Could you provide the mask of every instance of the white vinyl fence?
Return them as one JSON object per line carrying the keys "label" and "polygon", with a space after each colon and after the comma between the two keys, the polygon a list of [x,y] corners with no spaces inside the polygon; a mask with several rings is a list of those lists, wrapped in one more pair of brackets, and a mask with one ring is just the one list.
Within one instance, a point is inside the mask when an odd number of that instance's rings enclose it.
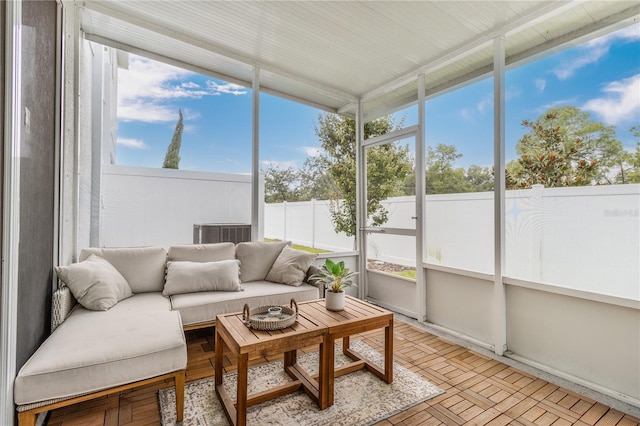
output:
{"label": "white vinyl fence", "polygon": [[[193,228],[194,224],[213,223],[230,223],[251,224],[251,176],[245,175],[107,165],[103,165],[101,196],[101,206],[99,214],[100,238],[100,247],[122,247],[152,245],[161,245],[167,247],[176,244],[193,244]],[[262,207],[258,212],[262,219]],[[261,227],[257,233],[261,235]]]}
{"label": "white vinyl fence", "polygon": [[324,200],[320,201],[313,200],[306,202],[287,202],[271,204],[265,204],[264,213],[264,238],[275,238],[283,240],[290,240],[295,243],[310,247],[332,251],[353,251],[354,238],[342,233],[336,233],[331,220],[329,202]]}
{"label": "white vinyl fence", "polygon": [[[506,192],[506,272],[508,277],[640,300],[640,185],[614,185],[610,186],[566,188],[537,188]],[[493,192],[482,193],[431,195],[425,197],[426,262],[439,265],[493,274]],[[265,237],[290,240],[298,244],[335,251],[352,251],[353,238],[334,232],[330,218],[329,203],[325,201],[265,204]],[[369,256],[384,261],[415,266],[415,237],[373,234],[369,238]],[[383,203],[389,212],[389,222],[383,226],[398,228],[415,228],[415,197],[397,197]]]}

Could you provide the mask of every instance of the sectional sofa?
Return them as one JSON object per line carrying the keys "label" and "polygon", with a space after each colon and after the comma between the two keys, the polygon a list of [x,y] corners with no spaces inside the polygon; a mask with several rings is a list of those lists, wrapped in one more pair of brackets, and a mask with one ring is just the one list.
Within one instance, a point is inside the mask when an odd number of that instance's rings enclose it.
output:
{"label": "sectional sofa", "polygon": [[268,305],[287,305],[293,297],[297,302],[324,297],[324,289],[307,278],[318,269],[312,266],[316,255],[291,249],[288,242],[248,242],[235,245],[231,243],[171,246],[167,251],[164,247],[117,248],[88,248],[81,251],[78,263],[55,268],[61,283],[53,297],[52,308],[52,333],[19,371],[14,384],[14,396],[20,426],[35,424],[37,414],[46,411],[155,382],[173,381],[176,388],[177,418],[182,419],[184,399],[184,385],[187,356],[184,330],[214,326],[217,314],[241,311],[245,303],[252,307]]}

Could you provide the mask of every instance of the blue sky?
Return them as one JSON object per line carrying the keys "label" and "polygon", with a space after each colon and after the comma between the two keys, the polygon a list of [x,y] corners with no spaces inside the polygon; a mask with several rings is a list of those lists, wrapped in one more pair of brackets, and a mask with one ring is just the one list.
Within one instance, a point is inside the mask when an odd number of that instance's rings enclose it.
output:
{"label": "blue sky", "polygon": [[[249,173],[251,169],[251,90],[137,56],[131,54],[129,70],[119,70],[118,93],[118,129],[117,164],[150,167],[161,167],[167,147],[171,140],[180,108],[184,115],[180,169],[236,173]],[[506,75],[506,160],[516,159],[515,144],[525,132],[521,125],[523,119],[534,120],[551,106],[574,105],[590,113],[593,120],[616,126],[618,138],[628,150],[635,149],[636,140],[629,131],[630,126],[640,125],[640,23],[508,71]],[[493,165],[493,80],[489,78],[430,100],[426,107],[426,144],[433,146],[439,143],[454,145],[463,156],[457,164],[464,167],[474,164],[488,166]],[[260,120],[261,167],[270,164],[282,167],[301,167],[307,157],[318,154],[320,147],[314,128],[319,110],[261,93]],[[407,126],[417,122],[416,107],[397,113],[406,117]]]}

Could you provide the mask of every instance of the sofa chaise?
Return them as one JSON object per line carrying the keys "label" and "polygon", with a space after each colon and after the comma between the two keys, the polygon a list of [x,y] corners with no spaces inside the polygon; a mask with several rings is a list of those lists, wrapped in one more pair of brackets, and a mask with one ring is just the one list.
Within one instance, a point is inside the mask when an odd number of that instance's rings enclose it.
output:
{"label": "sofa chaise", "polygon": [[293,297],[297,302],[324,297],[324,289],[307,278],[318,269],[312,265],[316,255],[291,249],[288,242],[247,242],[171,246],[168,251],[163,247],[115,248],[88,248],[81,251],[78,263],[55,268],[62,284],[52,297],[52,333],[18,372],[14,385],[14,400],[17,406],[19,426],[34,425],[38,413],[155,382],[173,381],[176,391],[177,418],[181,422],[184,405],[184,383],[187,358],[184,330],[214,326],[217,314],[242,311],[243,306],[286,305]]}

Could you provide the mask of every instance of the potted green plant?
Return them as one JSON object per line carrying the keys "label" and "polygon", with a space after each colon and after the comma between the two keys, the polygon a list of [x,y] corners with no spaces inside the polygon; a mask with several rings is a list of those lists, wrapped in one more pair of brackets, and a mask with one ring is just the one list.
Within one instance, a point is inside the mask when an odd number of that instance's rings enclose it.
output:
{"label": "potted green plant", "polygon": [[325,296],[325,305],[328,310],[335,311],[340,311],[344,309],[345,301],[345,289],[349,287],[356,286],[354,278],[359,272],[353,272],[346,268],[344,261],[334,262],[330,259],[326,259],[324,264],[320,269],[320,271],[309,278],[319,281],[327,290]]}

